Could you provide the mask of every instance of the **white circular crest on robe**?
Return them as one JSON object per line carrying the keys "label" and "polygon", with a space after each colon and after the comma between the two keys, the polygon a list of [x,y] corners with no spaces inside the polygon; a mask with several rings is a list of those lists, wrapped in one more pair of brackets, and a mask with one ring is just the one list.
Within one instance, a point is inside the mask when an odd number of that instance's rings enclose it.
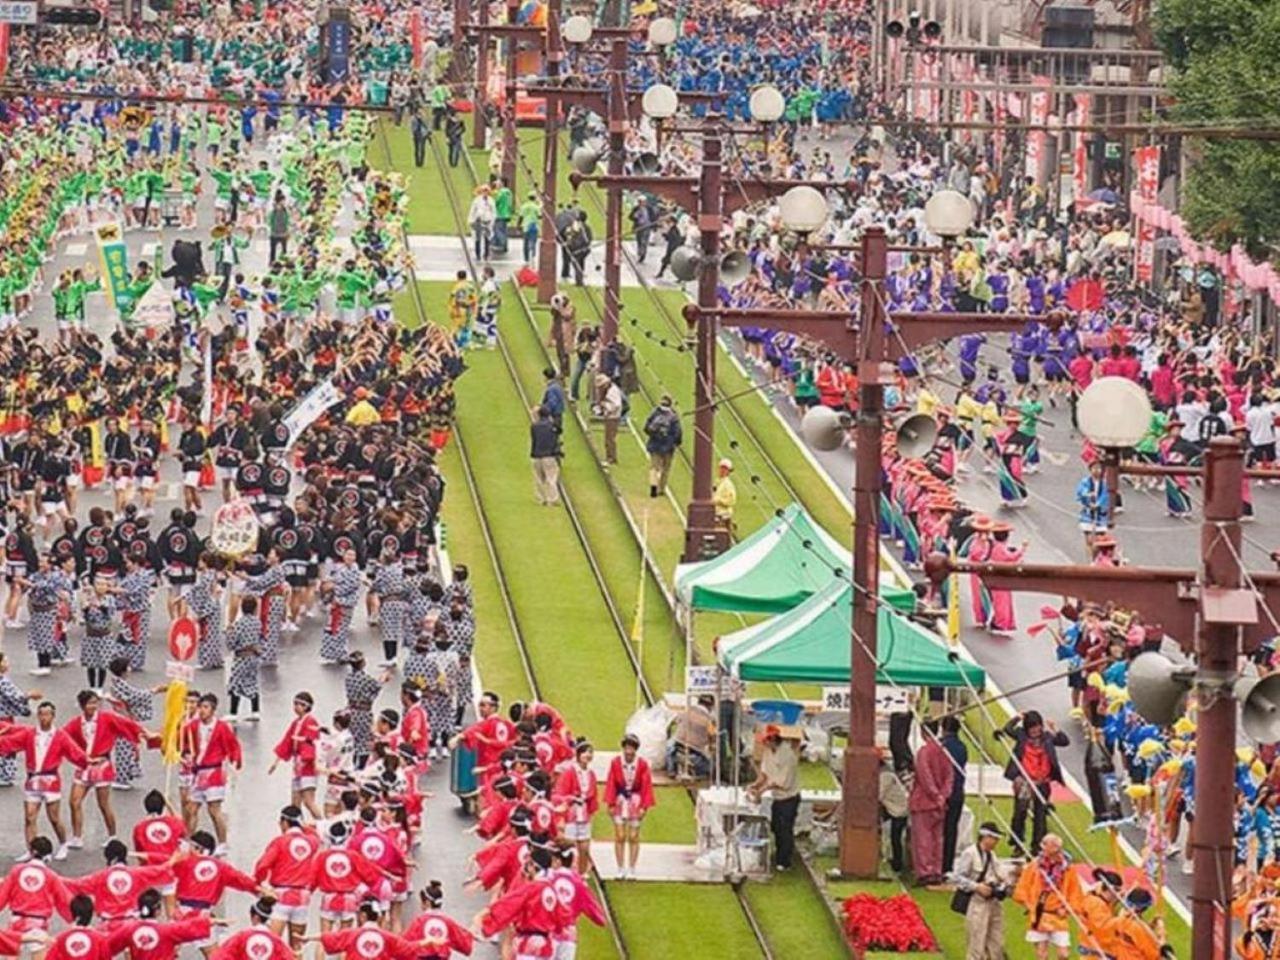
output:
{"label": "white circular crest on robe", "polygon": [[568,905],[573,903],[576,898],[577,892],[577,888],[570,880],[565,877],[558,877],[553,882],[553,886],[560,903]]}
{"label": "white circular crest on robe", "polygon": [[361,840],[360,848],[360,852],[365,856],[371,860],[376,861],[380,860],[385,853],[386,847],[384,841],[379,837],[370,835]]}
{"label": "white circular crest on robe", "polygon": [[431,918],[423,924],[422,939],[429,942],[439,942],[447,939],[448,933],[448,928],[444,921],[438,918]]}
{"label": "white circular crest on robe", "polygon": [[544,887],[540,894],[541,904],[544,910],[548,911],[552,911],[556,910],[558,903],[557,895],[554,889],[550,887]]}
{"label": "white circular crest on robe", "polygon": [[327,874],[336,879],[341,879],[346,877],[352,873],[352,865],[349,857],[345,854],[334,854],[325,859],[325,869]]}
{"label": "white circular crest on robe", "polygon": [[198,881],[205,883],[211,882],[217,877],[218,871],[217,865],[214,861],[205,859],[197,863],[193,870],[193,874]]}
{"label": "white circular crest on robe", "polygon": [[152,951],[159,945],[160,941],[159,935],[155,928],[149,925],[141,925],[134,929],[131,939],[133,944],[139,951]]}
{"label": "white circular crest on robe", "polygon": [[153,821],[145,826],[144,830],[144,834],[148,841],[154,844],[164,844],[168,842],[172,839],[172,832],[169,826],[162,821]]}
{"label": "white circular crest on robe", "polygon": [[108,872],[106,879],[106,885],[108,890],[117,896],[122,896],[128,893],[133,886],[133,881],[128,871],[123,869],[116,869]]}
{"label": "white circular crest on robe", "polygon": [[267,960],[273,954],[273,944],[271,938],[265,934],[256,933],[249,936],[246,940],[244,949],[247,955],[253,960]]}
{"label": "white circular crest on robe", "polygon": [[63,941],[64,952],[71,957],[83,957],[89,954],[92,947],[92,941],[86,933],[77,931],[69,934]]}
{"label": "white circular crest on robe", "polygon": [[381,955],[385,949],[385,941],[383,936],[375,931],[369,931],[359,935],[356,940],[356,948],[359,955],[370,960]]}
{"label": "white circular crest on robe", "polygon": [[296,837],[291,839],[288,845],[290,856],[296,861],[302,861],[308,859],[312,853],[312,848],[305,838],[301,837]]}
{"label": "white circular crest on robe", "polygon": [[29,867],[21,870],[18,876],[18,884],[25,892],[35,892],[40,890],[44,887],[45,882],[44,870],[34,867]]}

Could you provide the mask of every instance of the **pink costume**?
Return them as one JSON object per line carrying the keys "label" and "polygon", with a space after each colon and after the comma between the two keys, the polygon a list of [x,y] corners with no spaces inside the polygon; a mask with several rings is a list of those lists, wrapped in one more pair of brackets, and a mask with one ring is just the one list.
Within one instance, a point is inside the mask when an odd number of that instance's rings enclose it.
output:
{"label": "pink costume", "polygon": [[[1011,591],[993,588],[989,590],[992,604],[992,613],[989,627],[995,631],[1016,631],[1016,619]],[[996,540],[991,545],[990,561],[994,563],[1013,563],[1022,559],[1025,551],[1011,545],[1007,542]]]}

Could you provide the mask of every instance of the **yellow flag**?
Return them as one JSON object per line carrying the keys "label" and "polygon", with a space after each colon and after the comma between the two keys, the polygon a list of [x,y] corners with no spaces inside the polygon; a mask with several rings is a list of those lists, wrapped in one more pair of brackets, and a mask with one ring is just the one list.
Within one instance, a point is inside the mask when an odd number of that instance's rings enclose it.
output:
{"label": "yellow flag", "polygon": [[641,680],[644,661],[643,653],[646,579],[645,552],[647,548],[648,516],[647,508],[642,519],[642,525],[638,588],[631,634],[631,642],[636,651],[636,657],[641,669],[637,671],[636,696],[636,708],[642,704],[642,687]]}
{"label": "yellow flag", "polygon": [[[948,583],[947,636],[950,643],[954,645],[959,644],[961,622],[960,613],[960,579],[958,574],[951,574]],[[951,553],[952,561],[956,559],[954,548]]]}
{"label": "yellow flag", "polygon": [[181,760],[180,733],[185,715],[185,702],[188,688],[184,681],[174,680],[169,683],[166,694],[161,731],[163,760],[168,764],[177,764]]}

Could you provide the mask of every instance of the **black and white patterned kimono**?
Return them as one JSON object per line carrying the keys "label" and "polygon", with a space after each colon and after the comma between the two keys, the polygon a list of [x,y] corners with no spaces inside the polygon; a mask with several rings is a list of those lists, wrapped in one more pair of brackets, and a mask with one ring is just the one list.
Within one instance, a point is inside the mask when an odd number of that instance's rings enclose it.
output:
{"label": "black and white patterned kimono", "polygon": [[155,571],[149,567],[139,567],[120,578],[118,600],[123,627],[123,641],[117,655],[127,657],[131,670],[141,670],[145,668],[149,634],[153,592],[157,581]]}
{"label": "black and white patterned kimono", "polygon": [[62,594],[74,594],[75,586],[73,578],[60,570],[52,569],[45,572],[36,571],[28,576],[30,584],[27,598],[30,612],[30,623],[27,646],[33,655],[48,654],[51,658],[57,652],[59,633],[58,608]]}
{"label": "black and white patterned kimono", "polygon": [[262,630],[261,661],[263,666],[276,666],[278,659],[281,641],[281,633],[286,611],[285,593],[287,585],[283,564],[274,564],[259,574],[247,576],[243,582],[242,592],[246,595],[258,597],[260,601],[258,615]]}
{"label": "black and white patterned kimono", "polygon": [[[154,719],[154,704],[152,691],[135,686],[123,678],[112,676],[109,692],[115,710],[144,725]],[[112,758],[116,773],[116,784],[130,784],[141,778],[142,774],[139,751],[137,745],[123,738],[118,738],[115,744]]]}
{"label": "black and white patterned kimono", "polygon": [[472,585],[469,580],[454,580],[446,592],[445,600],[451,604],[456,600],[460,600],[462,605],[469,610],[474,606]]}
{"label": "black and white patterned kimono", "polygon": [[372,734],[373,706],[381,691],[381,683],[362,669],[357,670],[353,669],[345,678],[344,685],[348,711],[351,717],[350,726],[357,766],[361,766],[371,750]]}
{"label": "black and white patterned kimono", "polygon": [[405,642],[411,646],[416,637],[423,633],[423,622],[434,612],[439,613],[442,601],[433,600],[429,594],[424,591],[424,585],[428,590],[436,581],[427,574],[419,573],[409,579],[409,604],[408,621],[405,632]]}
{"label": "black and white patterned kimono", "polygon": [[227,634],[227,647],[233,657],[227,688],[227,694],[242,697],[255,697],[260,694],[259,671],[261,658],[258,649],[261,643],[261,626],[257,617],[240,614],[231,625]]}
{"label": "black and white patterned kimono", "polygon": [[453,650],[432,649],[422,656],[421,667],[423,678],[423,704],[427,713],[431,728],[432,745],[445,745],[452,736],[455,723],[455,699],[460,686],[461,668],[458,656]]}
{"label": "black and white patterned kimono", "polygon": [[451,650],[459,659],[459,674],[457,686],[455,690],[455,723],[460,725],[465,709],[474,700],[474,673],[472,667],[472,659],[475,642],[475,622],[473,612],[469,609],[464,609],[456,618],[451,614],[446,617],[446,632],[452,643]]}
{"label": "black and white patterned kimono", "polygon": [[323,660],[344,661],[350,654],[352,612],[358,600],[362,578],[361,570],[354,565],[338,564],[331,569],[329,578],[332,583],[333,594],[328,609],[328,615],[321,645],[320,656]]}
{"label": "black and white patterned kimono", "polygon": [[201,669],[220,669],[224,663],[224,633],[221,598],[216,573],[205,570],[199,572],[187,598],[188,605],[197,621],[198,631],[197,662]]}
{"label": "black and white patterned kimono", "polygon": [[[27,694],[18,687],[8,674],[2,674],[0,678],[0,717],[10,721],[15,717],[31,715],[31,709]],[[17,753],[0,758],[0,786],[11,786],[16,782],[18,775]]]}
{"label": "black and white patterned kimono", "polygon": [[99,598],[95,595],[86,600],[83,610],[85,634],[81,644],[80,662],[82,667],[105,669],[116,654],[120,626],[115,601],[111,594]]}
{"label": "black and white patterned kimono", "polygon": [[369,591],[382,598],[379,610],[381,635],[384,643],[395,644],[398,651],[406,641],[406,628],[409,614],[408,587],[402,562],[397,560],[387,564],[381,564],[375,569]]}

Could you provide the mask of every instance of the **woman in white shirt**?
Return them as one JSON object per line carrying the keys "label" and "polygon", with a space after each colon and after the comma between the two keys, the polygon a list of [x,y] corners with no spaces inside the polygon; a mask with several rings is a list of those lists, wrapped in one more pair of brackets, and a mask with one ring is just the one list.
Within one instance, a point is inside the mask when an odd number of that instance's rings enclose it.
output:
{"label": "woman in white shirt", "polygon": [[481,260],[488,260],[490,255],[490,241],[492,228],[496,218],[495,208],[487,185],[478,188],[470,206],[468,214],[468,221],[473,232],[474,242],[474,256]]}

